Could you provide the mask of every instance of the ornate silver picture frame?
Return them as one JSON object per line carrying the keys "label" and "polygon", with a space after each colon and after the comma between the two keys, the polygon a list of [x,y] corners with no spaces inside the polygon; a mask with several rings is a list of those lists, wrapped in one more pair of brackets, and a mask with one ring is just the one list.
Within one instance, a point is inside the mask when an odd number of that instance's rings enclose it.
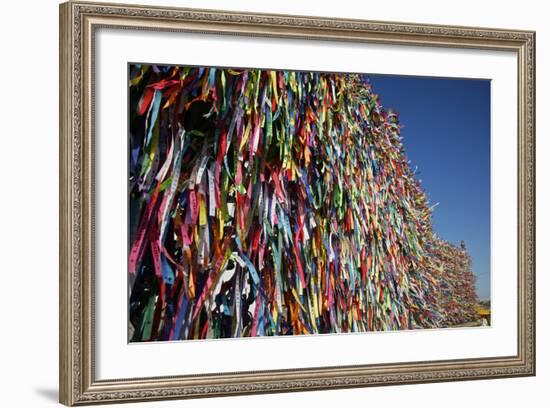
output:
{"label": "ornate silver picture frame", "polygon": [[[115,402],[123,402],[292,391],[299,391],[431,382],[527,376],[535,375],[535,32],[525,31],[353,20],[145,6],[67,2],[60,5],[60,255],[60,380],[60,402],[67,405]],[[324,40],[339,43],[365,43],[441,47],[451,49],[501,50],[517,55],[517,192],[517,265],[509,265],[517,270],[517,352],[511,355],[477,358],[300,368],[242,372],[104,379],[96,377],[95,310],[96,289],[95,282],[95,175],[96,171],[94,65],[96,31],[101,28],[210,34],[281,39]]]}

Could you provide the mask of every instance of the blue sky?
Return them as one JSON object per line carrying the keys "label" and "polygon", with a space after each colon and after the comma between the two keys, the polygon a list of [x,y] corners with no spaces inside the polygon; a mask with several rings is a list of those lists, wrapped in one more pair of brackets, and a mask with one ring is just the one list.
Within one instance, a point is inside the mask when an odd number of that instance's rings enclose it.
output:
{"label": "blue sky", "polygon": [[490,80],[485,80],[373,75],[369,75],[374,93],[378,94],[384,108],[390,108],[399,113],[405,151],[413,167],[418,166],[417,174],[432,204],[439,203],[433,213],[433,230],[443,239],[456,245],[463,239],[473,262],[473,271],[477,277],[477,291],[480,299],[490,299]]}

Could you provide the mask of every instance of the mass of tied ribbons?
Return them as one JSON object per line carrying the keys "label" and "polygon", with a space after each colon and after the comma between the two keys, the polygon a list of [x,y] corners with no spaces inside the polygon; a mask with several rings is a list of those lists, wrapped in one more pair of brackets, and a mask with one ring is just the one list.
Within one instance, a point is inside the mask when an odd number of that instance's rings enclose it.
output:
{"label": "mass of tied ribbons", "polygon": [[477,317],[478,298],[475,292],[475,276],[471,269],[472,263],[471,259],[463,242],[459,248],[434,236],[431,254],[433,265],[434,273],[440,275],[439,279],[438,302],[439,307],[443,312],[444,321],[442,322],[442,326],[448,326],[459,325],[463,323],[475,321]]}
{"label": "mass of tied ribbons", "polygon": [[249,69],[230,69],[130,64],[129,222],[130,341],[144,341],[338,333],[442,327],[470,319],[469,304],[476,301],[471,265],[462,261],[467,255],[435,237],[431,227],[431,207],[405,156],[397,115],[382,108],[365,75]]}

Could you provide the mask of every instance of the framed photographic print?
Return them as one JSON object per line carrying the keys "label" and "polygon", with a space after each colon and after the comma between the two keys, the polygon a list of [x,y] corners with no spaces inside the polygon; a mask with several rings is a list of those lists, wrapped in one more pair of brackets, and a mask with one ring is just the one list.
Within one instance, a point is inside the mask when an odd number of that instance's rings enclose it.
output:
{"label": "framed photographic print", "polygon": [[535,94],[535,32],[139,6],[70,2],[60,5],[60,401],[67,405],[322,389],[535,375]]}

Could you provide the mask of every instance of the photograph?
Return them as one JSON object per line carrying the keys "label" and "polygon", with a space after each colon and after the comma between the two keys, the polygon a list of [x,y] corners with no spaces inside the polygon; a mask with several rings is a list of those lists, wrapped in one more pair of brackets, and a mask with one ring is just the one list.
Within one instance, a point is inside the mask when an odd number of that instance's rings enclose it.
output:
{"label": "photograph", "polygon": [[128,62],[128,155],[127,159],[128,227],[128,342],[142,342],[357,333],[404,330],[491,326],[491,79],[482,78],[456,78],[229,67],[171,65]]}

